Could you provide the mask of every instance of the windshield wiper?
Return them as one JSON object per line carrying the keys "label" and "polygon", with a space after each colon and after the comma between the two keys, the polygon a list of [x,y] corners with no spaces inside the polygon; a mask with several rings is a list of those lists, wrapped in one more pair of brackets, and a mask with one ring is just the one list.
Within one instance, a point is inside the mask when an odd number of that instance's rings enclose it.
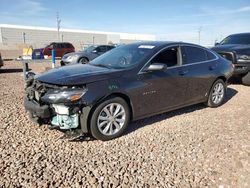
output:
{"label": "windshield wiper", "polygon": [[100,67],[109,68],[109,69],[112,68],[108,66],[103,64],[91,64],[91,65]]}

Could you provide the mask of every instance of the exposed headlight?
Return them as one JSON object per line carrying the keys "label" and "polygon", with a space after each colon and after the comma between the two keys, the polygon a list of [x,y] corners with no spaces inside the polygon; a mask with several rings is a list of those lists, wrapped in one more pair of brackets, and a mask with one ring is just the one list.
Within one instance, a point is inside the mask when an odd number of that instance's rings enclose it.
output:
{"label": "exposed headlight", "polygon": [[46,93],[41,99],[43,101],[49,103],[54,103],[52,104],[61,103],[74,102],[79,100],[87,91],[87,89],[85,88],[66,88],[68,89],[64,89],[60,90],[61,89],[56,90],[52,90]]}
{"label": "exposed headlight", "polygon": [[250,62],[250,56],[248,55],[237,55],[237,60],[240,62],[247,62],[245,61]]}
{"label": "exposed headlight", "polygon": [[75,61],[73,60],[77,59],[78,56],[76,55],[71,55],[66,58],[67,61]]}

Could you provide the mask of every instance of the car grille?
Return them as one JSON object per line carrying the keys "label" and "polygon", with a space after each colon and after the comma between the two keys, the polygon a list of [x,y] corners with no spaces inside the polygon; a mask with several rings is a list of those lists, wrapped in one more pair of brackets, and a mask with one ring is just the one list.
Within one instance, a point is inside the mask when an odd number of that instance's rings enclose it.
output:
{"label": "car grille", "polygon": [[219,54],[224,58],[228,60],[233,63],[237,62],[236,61],[236,55],[232,52],[218,52],[218,54]]}

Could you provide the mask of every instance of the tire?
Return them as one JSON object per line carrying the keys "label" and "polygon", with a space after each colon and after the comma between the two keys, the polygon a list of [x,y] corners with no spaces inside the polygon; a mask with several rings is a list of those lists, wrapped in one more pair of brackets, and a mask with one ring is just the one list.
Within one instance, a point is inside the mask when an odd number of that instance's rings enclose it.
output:
{"label": "tire", "polygon": [[223,104],[225,98],[226,92],[226,86],[225,82],[221,79],[219,79],[215,81],[212,86],[210,90],[209,97],[208,96],[207,106],[212,107],[212,108],[217,107]]}
{"label": "tire", "polygon": [[250,86],[250,72],[249,72],[244,76],[242,78],[242,84],[248,86]]}
{"label": "tire", "polygon": [[[118,137],[121,136],[128,125],[130,120],[130,112],[129,107],[125,100],[119,97],[115,97],[106,100],[97,106],[94,111],[91,117],[90,126],[90,131],[93,137],[99,140],[105,141],[113,139]],[[111,110],[112,111],[114,116],[115,112],[116,113],[116,117],[111,115],[110,117],[109,115]]]}
{"label": "tire", "polygon": [[65,66],[65,63],[62,61],[60,62],[61,66]]}
{"label": "tire", "polygon": [[77,61],[82,64],[86,64],[90,61],[86,58],[84,57],[81,58]]}

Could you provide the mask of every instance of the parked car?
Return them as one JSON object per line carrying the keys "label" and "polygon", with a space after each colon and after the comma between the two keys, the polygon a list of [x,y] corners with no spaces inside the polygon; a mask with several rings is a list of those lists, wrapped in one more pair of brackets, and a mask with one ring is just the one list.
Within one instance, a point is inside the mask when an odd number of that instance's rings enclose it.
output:
{"label": "parked car", "polygon": [[224,39],[219,43],[216,43],[216,46],[211,49],[215,51],[221,55],[225,58],[232,62],[235,66],[234,76],[240,76],[242,79],[242,83],[246,85],[250,85],[250,33],[242,33],[238,34],[234,34],[229,36]]}
{"label": "parked car", "polygon": [[4,65],[3,62],[2,57],[0,52],[0,68]]}
{"label": "parked car", "polygon": [[55,128],[66,131],[75,133],[79,135],[90,133],[97,139],[104,140],[109,140],[118,137],[124,132],[130,121],[136,120],[198,103],[205,103],[211,107],[217,107],[222,104],[226,93],[227,81],[233,72],[233,67],[231,63],[214,52],[201,46],[186,43],[174,42],[141,42],[118,47],[98,57],[87,64],[76,64],[57,68],[41,74],[28,78],[27,83],[25,101],[25,108],[29,112],[32,119],[40,123],[46,122],[51,124],[51,128]]}
{"label": "parked car", "polygon": [[92,45],[81,51],[73,53],[69,53],[64,55],[61,60],[61,66],[63,66],[67,64],[76,63],[80,63],[85,64],[99,56],[112,49],[116,47],[112,45]]}
{"label": "parked car", "polygon": [[55,56],[57,57],[61,57],[66,54],[68,53],[75,52],[75,48],[74,47],[71,43],[65,42],[53,42],[51,43],[45,47],[40,49],[34,49],[32,54],[32,58],[35,59],[43,59],[45,55],[46,56],[51,56],[52,50],[53,48],[55,51]]}

